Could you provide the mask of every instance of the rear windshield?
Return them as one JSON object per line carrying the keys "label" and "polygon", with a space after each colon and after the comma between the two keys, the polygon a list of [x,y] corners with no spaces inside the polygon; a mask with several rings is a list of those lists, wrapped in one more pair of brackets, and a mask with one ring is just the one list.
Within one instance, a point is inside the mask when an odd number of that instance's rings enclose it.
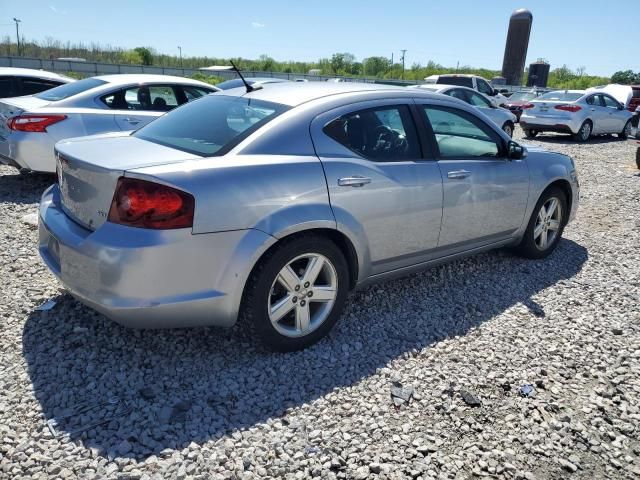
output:
{"label": "rear windshield", "polygon": [[471,88],[473,87],[473,82],[471,77],[466,77],[444,76],[440,76],[437,81],[438,84],[454,85],[459,86],[465,86]]}
{"label": "rear windshield", "polygon": [[537,98],[537,96],[535,93],[527,92],[516,92],[509,97],[509,100],[514,101],[528,101]]}
{"label": "rear windshield", "polygon": [[563,101],[575,101],[582,97],[585,94],[582,92],[555,91],[549,92],[538,97],[538,100]]}
{"label": "rear windshield", "polygon": [[55,101],[62,100],[91,89],[107,83],[102,80],[94,78],[89,78],[58,86],[35,95],[38,98],[49,101]]}
{"label": "rear windshield", "polygon": [[[240,87],[245,85],[244,84],[241,79],[233,79],[217,84],[216,86],[221,89],[224,90]],[[251,85],[254,83],[250,80],[246,82]]]}
{"label": "rear windshield", "polygon": [[217,94],[204,97],[189,103],[166,114],[134,133],[135,137],[176,149],[202,156],[216,156],[224,154],[249,135],[288,109],[285,105],[257,100],[244,97],[228,96]]}

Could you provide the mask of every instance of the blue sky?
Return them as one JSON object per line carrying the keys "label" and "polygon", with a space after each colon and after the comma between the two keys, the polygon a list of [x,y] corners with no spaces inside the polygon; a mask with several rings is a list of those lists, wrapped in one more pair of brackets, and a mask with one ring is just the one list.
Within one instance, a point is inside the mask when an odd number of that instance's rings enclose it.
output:
{"label": "blue sky", "polygon": [[425,64],[431,59],[446,66],[464,65],[501,69],[509,15],[517,8],[530,8],[534,18],[527,63],[543,57],[552,63],[552,68],[565,64],[574,69],[583,65],[589,74],[609,75],[618,70],[627,69],[640,70],[640,56],[629,53],[640,44],[637,17],[631,11],[633,2],[611,0],[597,10],[588,5],[593,1],[557,0],[529,0],[529,5],[521,1],[499,0],[466,0],[452,1],[405,0],[401,2],[370,0],[324,0],[317,2],[270,0],[211,1],[203,0],[164,0],[95,2],[90,0],[0,0],[0,36],[10,35],[15,39],[14,15],[22,20],[21,33],[28,39],[42,40],[47,36],[64,41],[109,44],[126,48],[148,45],[162,52],[178,54],[177,44],[182,46],[184,55],[235,56],[255,58],[264,53],[278,60],[314,60],[339,52],[351,52],[360,60],[368,56],[400,56],[400,49],[406,49],[407,67],[416,61]]}

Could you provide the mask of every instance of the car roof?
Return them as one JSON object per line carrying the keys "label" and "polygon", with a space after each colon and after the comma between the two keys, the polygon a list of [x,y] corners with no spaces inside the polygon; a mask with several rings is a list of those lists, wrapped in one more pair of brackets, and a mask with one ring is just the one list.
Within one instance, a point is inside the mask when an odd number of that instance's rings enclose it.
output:
{"label": "car roof", "polygon": [[374,91],[387,91],[391,93],[395,92],[404,96],[409,93],[414,94],[418,89],[409,90],[405,87],[367,83],[353,82],[341,82],[337,83],[329,82],[312,81],[308,82],[290,82],[274,83],[267,88],[263,88],[247,93],[244,87],[225,90],[222,94],[226,95],[243,96],[286,105],[294,107],[307,102],[336,95]]}
{"label": "car roof", "polygon": [[204,82],[184,77],[166,75],[144,74],[112,74],[110,75],[100,75],[92,77],[110,83],[111,85],[139,83],[160,83],[165,82],[197,85],[210,87],[216,89],[213,85],[208,84]]}
{"label": "car roof", "polygon": [[12,67],[0,67],[0,76],[17,76],[30,77],[44,79],[57,80],[68,83],[76,80],[73,78],[56,73],[43,70],[32,69]]}

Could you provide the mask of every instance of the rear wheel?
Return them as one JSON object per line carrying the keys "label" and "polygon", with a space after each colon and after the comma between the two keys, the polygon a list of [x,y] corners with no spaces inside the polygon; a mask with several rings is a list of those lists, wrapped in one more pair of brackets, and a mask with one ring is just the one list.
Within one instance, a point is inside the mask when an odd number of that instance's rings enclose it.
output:
{"label": "rear wheel", "polygon": [[590,137],[593,130],[593,123],[589,120],[585,120],[581,126],[577,134],[574,135],[574,139],[580,142],[584,142],[588,141]]}
{"label": "rear wheel", "polygon": [[537,130],[527,129],[523,129],[525,137],[528,138],[535,138],[538,134],[539,133]]}
{"label": "rear wheel", "polygon": [[516,251],[521,255],[527,258],[538,259],[543,258],[551,254],[559,242],[568,218],[568,212],[566,196],[562,190],[556,187],[549,187],[541,196],[534,209],[521,243],[516,247]]}
{"label": "rear wheel", "polygon": [[501,129],[511,138],[513,137],[514,124],[512,122],[509,121],[505,122]]}
{"label": "rear wheel", "polygon": [[618,135],[619,138],[623,139],[627,139],[631,136],[632,124],[631,120],[629,120],[625,125],[623,130]]}
{"label": "rear wheel", "polygon": [[640,169],[640,148],[639,146],[636,152],[636,164],[638,169]]}
{"label": "rear wheel", "polygon": [[244,318],[251,323],[261,341],[271,349],[284,352],[299,350],[311,345],[325,336],[338,320],[345,306],[349,282],[347,264],[342,253],[334,243],[320,236],[306,235],[284,241],[275,251],[268,254],[255,269],[247,284],[241,310]]}

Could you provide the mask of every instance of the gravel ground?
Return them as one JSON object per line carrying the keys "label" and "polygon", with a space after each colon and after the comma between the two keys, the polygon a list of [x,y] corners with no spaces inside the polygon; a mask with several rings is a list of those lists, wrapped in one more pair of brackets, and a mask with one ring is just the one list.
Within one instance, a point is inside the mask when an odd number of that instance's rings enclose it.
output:
{"label": "gravel ground", "polygon": [[[574,156],[583,188],[578,220],[569,226],[557,251],[545,261],[526,261],[503,251],[491,252],[353,294],[345,315],[329,338],[304,352],[277,355],[262,350],[240,330],[204,329],[161,331],[129,331],[91,311],[65,294],[40,261],[36,251],[37,230],[22,217],[34,212],[40,192],[53,179],[35,176],[20,177],[10,168],[0,167],[0,273],[3,281],[0,310],[0,478],[241,479],[264,478],[306,479],[310,477],[356,479],[446,478],[461,479],[486,476],[511,479],[608,478],[640,478],[640,216],[638,212],[640,177],[634,165],[635,148],[612,137],[577,146],[560,136],[547,136],[533,142]],[[58,302],[49,312],[35,309],[51,298]],[[45,421],[56,418],[55,437]]]}

